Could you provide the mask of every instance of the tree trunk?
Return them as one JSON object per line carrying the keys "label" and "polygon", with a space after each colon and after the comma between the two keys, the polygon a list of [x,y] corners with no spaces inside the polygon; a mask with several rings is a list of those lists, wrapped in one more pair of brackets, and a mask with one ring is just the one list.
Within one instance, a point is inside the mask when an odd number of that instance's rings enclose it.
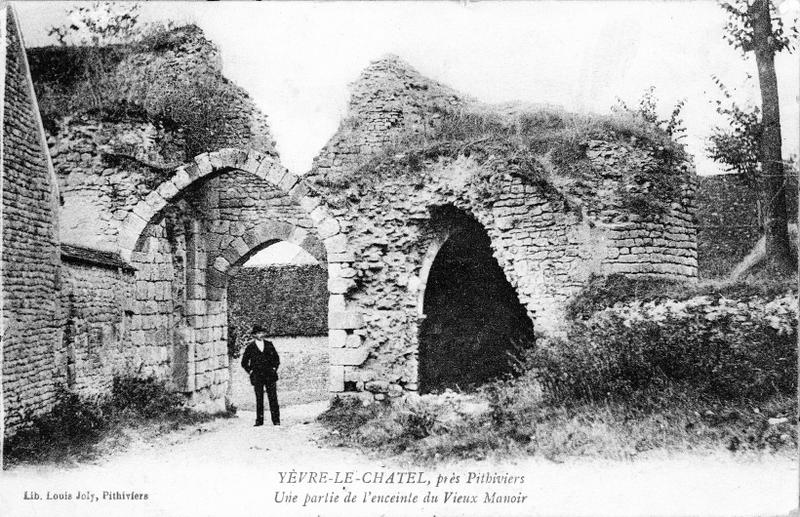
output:
{"label": "tree trunk", "polygon": [[764,209],[764,223],[766,242],[766,259],[773,264],[782,272],[793,272],[796,267],[796,251],[789,239],[786,200],[786,187],[787,183],[784,171],[781,148],[782,144],[777,80],[774,63],[775,50],[772,29],[769,0],[755,0],[749,9],[753,23],[753,48],[756,58],[762,103],[761,170],[761,193]]}

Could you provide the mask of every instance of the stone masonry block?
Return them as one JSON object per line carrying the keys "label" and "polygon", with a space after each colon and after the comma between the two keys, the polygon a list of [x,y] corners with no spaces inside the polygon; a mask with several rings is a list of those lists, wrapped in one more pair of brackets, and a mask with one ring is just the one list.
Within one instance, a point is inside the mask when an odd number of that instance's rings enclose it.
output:
{"label": "stone masonry block", "polygon": [[346,237],[341,233],[331,237],[324,239],[325,248],[329,254],[334,253],[343,253],[347,251],[346,247],[347,243]]}
{"label": "stone masonry block", "polygon": [[145,197],[144,201],[149,205],[156,211],[161,210],[168,202],[156,191],[152,191]]}
{"label": "stone masonry block", "polygon": [[140,202],[133,208],[133,213],[135,214],[144,220],[149,221],[155,215],[156,211],[151,205],[146,202]]}
{"label": "stone masonry block", "polygon": [[209,174],[214,170],[209,157],[208,153],[203,153],[194,158],[194,160],[197,165],[200,178]]}
{"label": "stone masonry block", "polygon": [[302,209],[309,213],[315,209],[320,204],[320,200],[318,197],[304,196],[300,198],[299,203]]}
{"label": "stone masonry block", "polygon": [[338,233],[340,228],[338,221],[331,217],[328,217],[320,222],[317,227],[319,238],[323,239],[334,236]]}
{"label": "stone masonry block", "polygon": [[347,293],[350,289],[354,287],[355,283],[352,279],[342,278],[329,278],[327,284],[329,293],[334,294],[342,294]]}
{"label": "stone masonry block", "polygon": [[263,179],[266,179],[272,169],[276,165],[273,161],[266,156],[259,164],[255,171],[254,170],[255,175]]}
{"label": "stone masonry block", "polygon": [[230,266],[230,262],[222,257],[217,257],[214,263],[214,269],[220,272],[225,273]]}
{"label": "stone masonry block", "polygon": [[276,163],[272,163],[268,173],[266,174],[265,180],[275,186],[280,188],[280,184],[284,177],[288,172],[284,167]]}
{"label": "stone masonry block", "polygon": [[178,194],[179,190],[176,186],[172,181],[166,181],[160,185],[157,189],[157,191],[162,198],[166,200],[170,200]]}
{"label": "stone masonry block", "polygon": [[211,164],[214,169],[219,169],[225,166],[220,151],[215,151],[208,154],[209,160]]}
{"label": "stone masonry block", "polygon": [[298,228],[294,228],[290,236],[286,240],[291,243],[299,245],[305,240],[308,235],[308,231],[302,228],[296,227]]}
{"label": "stone masonry block", "polygon": [[192,179],[187,172],[185,166],[183,166],[178,168],[172,178],[172,181],[179,190],[191,185]]}
{"label": "stone masonry block", "polygon": [[328,299],[328,308],[329,312],[342,312],[346,310],[346,304],[344,296],[339,294],[340,295],[330,295]]}
{"label": "stone masonry block", "polygon": [[290,197],[294,202],[298,202],[304,197],[308,194],[309,190],[307,185],[303,181],[299,181],[289,192]]}
{"label": "stone masonry block", "polygon": [[225,148],[218,151],[223,167],[237,168],[244,164],[247,157],[246,152],[236,148]]}
{"label": "stone masonry block", "polygon": [[345,347],[347,338],[347,331],[340,329],[334,329],[329,331],[329,337],[328,335],[329,345],[332,348],[341,348]]}
{"label": "stone masonry block", "polygon": [[355,257],[353,253],[349,252],[343,252],[341,253],[330,253],[328,256],[328,262],[332,264],[335,263],[350,263],[354,261]]}
{"label": "stone masonry block", "polygon": [[356,311],[351,310],[349,311],[329,311],[328,325],[330,329],[357,329],[363,327],[363,317]]}
{"label": "stone masonry block", "polygon": [[252,149],[248,151],[247,158],[242,166],[242,169],[248,172],[255,174],[258,167],[265,157],[264,154]]}
{"label": "stone masonry block", "polygon": [[252,231],[246,231],[242,237],[245,243],[251,248],[258,246],[260,243],[256,234]]}
{"label": "stone masonry block", "polygon": [[326,207],[322,206],[318,206],[312,210],[309,215],[314,224],[320,224],[324,220],[331,217]]}
{"label": "stone masonry block", "polygon": [[288,193],[294,186],[298,182],[299,178],[291,172],[287,172],[280,181],[278,185],[283,191]]}
{"label": "stone masonry block", "polygon": [[250,248],[247,244],[242,237],[238,237],[230,244],[236,251],[240,257],[243,256],[249,252]]}
{"label": "stone masonry block", "polygon": [[329,392],[340,392],[344,391],[344,367],[341,365],[331,365],[329,371]]}
{"label": "stone masonry block", "polygon": [[367,347],[362,347],[358,348],[342,348],[332,349],[330,352],[330,361],[332,365],[351,365],[355,366],[363,364],[369,355],[369,351]]}

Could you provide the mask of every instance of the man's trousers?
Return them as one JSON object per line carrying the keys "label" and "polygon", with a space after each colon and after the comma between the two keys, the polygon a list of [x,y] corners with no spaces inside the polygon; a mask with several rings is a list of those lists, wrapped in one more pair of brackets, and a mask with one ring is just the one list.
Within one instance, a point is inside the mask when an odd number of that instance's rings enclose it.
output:
{"label": "man's trousers", "polygon": [[274,425],[280,424],[280,415],[276,387],[276,381],[266,381],[265,383],[257,382],[253,385],[256,398],[256,423],[263,423],[264,415],[264,392],[266,389],[272,421]]}

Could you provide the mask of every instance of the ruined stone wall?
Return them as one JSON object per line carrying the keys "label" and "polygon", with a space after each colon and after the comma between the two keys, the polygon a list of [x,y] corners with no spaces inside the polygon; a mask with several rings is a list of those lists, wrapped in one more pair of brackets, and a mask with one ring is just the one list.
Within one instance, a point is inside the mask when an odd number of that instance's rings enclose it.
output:
{"label": "ruined stone wall", "polygon": [[696,277],[696,257],[693,222],[683,207],[646,220],[607,223],[565,203],[561,198],[510,175],[497,179],[490,199],[485,198],[479,185],[464,177],[478,178],[480,166],[470,159],[461,159],[445,164],[439,163],[426,173],[395,178],[379,183],[371,194],[346,210],[332,211],[343,223],[355,262],[339,274],[350,279],[343,291],[363,309],[365,328],[357,331],[331,330],[331,346],[350,350],[344,378],[358,391],[363,388],[381,393],[399,394],[402,388],[415,390],[417,337],[427,272],[440,246],[455,229],[434,220],[431,209],[451,205],[475,217],[489,235],[494,255],[538,331],[557,331],[564,322],[563,310],[568,300],[582,288],[592,275],[617,273],[658,275],[678,279],[691,279]]}
{"label": "ruined stone wall", "polygon": [[56,215],[57,189],[50,167],[36,100],[30,80],[22,41],[15,16],[9,7],[2,6],[0,33],[5,70],[5,82],[3,94],[2,191],[2,268],[3,324],[2,335],[3,355],[2,376],[6,434],[12,433],[26,413],[38,414],[50,408],[55,397],[54,348],[59,339],[57,316],[59,252]]}
{"label": "ruined stone wall", "polygon": [[[135,205],[171,176],[175,169],[201,152],[227,147],[251,148],[273,157],[277,155],[265,115],[258,110],[246,92],[223,78],[219,50],[193,25],[167,32],[157,41],[146,42],[137,47],[103,50],[114,53],[108,77],[95,77],[84,85],[81,71],[88,49],[53,47],[30,49],[32,74],[37,90],[44,99],[50,150],[61,188],[61,240],[114,251],[120,223]],[[99,98],[100,105],[87,104],[88,90]],[[210,120],[195,120],[195,111],[210,110],[206,115]],[[169,114],[175,114],[176,120],[169,120]]]}
{"label": "ruined stone wall", "polygon": [[[60,230],[62,242],[87,245],[113,251],[120,222],[135,205],[162,182],[174,166],[182,162],[181,137],[147,122],[105,122],[101,120],[82,117],[67,119],[61,122],[58,133],[49,137],[50,151],[59,180],[61,196]],[[119,153],[132,158],[117,158],[115,153]]]}
{"label": "ruined stone wall", "polygon": [[313,161],[311,176],[334,176],[359,164],[366,156],[380,151],[402,131],[426,132],[434,121],[431,116],[440,110],[456,109],[471,101],[469,97],[437,82],[423,76],[395,56],[391,55],[370,64],[350,87],[351,93],[348,109],[349,116],[343,121],[336,133]]}
{"label": "ruined stone wall", "polygon": [[[666,166],[656,150],[620,136],[586,142],[579,175],[558,170],[546,155],[534,165],[496,154],[485,160],[462,154],[455,158],[392,146],[403,131],[428,131],[446,107],[445,98],[458,108],[470,102],[457,94],[442,96],[437,84],[424,79],[394,58],[373,64],[356,83],[348,119],[318,157],[309,175],[347,239],[348,262],[331,264],[331,274],[343,279],[332,284],[331,305],[340,297],[362,310],[363,327],[332,324],[330,334],[332,357],[342,358],[345,389],[373,392],[378,399],[418,388],[418,333],[428,272],[440,247],[456,229],[432,216],[439,207],[451,206],[473,217],[483,226],[490,239],[493,254],[537,331],[558,332],[563,325],[565,304],[594,275],[617,273],[691,280],[696,278],[697,266],[693,171],[691,164],[680,159]],[[663,173],[672,176],[662,200],[649,195],[646,175]],[[653,206],[634,210],[630,203],[639,188],[643,199],[654,198]],[[420,156],[415,162],[408,161],[409,152]]]}
{"label": "ruined stone wall", "polygon": [[59,382],[64,386],[84,395],[106,393],[110,392],[115,374],[130,374],[129,365],[124,359],[129,352],[130,337],[129,332],[133,279],[131,270],[118,264],[98,264],[65,256],[61,271],[62,283],[60,297],[62,338],[56,349],[56,364]]}
{"label": "ruined stone wall", "polygon": [[675,279],[691,279],[697,276],[696,182],[690,162],[676,163],[670,173],[675,175],[678,186],[672,198],[664,200],[661,208],[652,207],[642,213],[632,211],[619,191],[619,187],[623,182],[623,170],[646,170],[657,166],[652,151],[618,142],[590,141],[587,154],[593,173],[601,180],[592,187],[594,195],[582,192],[587,214],[596,217],[597,223],[608,231],[609,249],[597,274],[654,275]]}

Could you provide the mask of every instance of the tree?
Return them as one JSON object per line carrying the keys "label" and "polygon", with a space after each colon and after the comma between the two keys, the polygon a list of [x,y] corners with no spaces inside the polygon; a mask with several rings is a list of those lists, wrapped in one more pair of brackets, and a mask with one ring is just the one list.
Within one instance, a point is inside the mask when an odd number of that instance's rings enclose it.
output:
{"label": "tree", "polygon": [[127,43],[140,35],[140,28],[138,23],[140,4],[136,2],[112,2],[96,1],[89,4],[81,4],[67,9],[67,17],[72,21],[67,25],[51,27],[48,34],[53,35],[62,46],[75,45],[98,47],[118,43]]}
{"label": "tree", "polygon": [[[726,112],[733,122],[729,140],[718,132],[716,140],[712,137],[712,157],[723,163],[750,170],[761,195],[767,260],[782,272],[794,271],[797,264],[796,249],[789,240],[786,195],[787,179],[782,158],[780,116],[777,78],[774,61],[775,54],[784,50],[793,51],[792,45],[799,33],[795,24],[786,29],[771,0],[735,0],[721,3],[721,7],[729,14],[725,30],[725,37],[729,44],[747,54],[751,52],[755,55],[761,96],[760,121],[756,122],[759,112],[743,110],[734,104]],[[755,136],[758,143],[756,149],[737,147],[737,138],[739,143],[752,143]],[[755,149],[757,162],[753,163]]]}

